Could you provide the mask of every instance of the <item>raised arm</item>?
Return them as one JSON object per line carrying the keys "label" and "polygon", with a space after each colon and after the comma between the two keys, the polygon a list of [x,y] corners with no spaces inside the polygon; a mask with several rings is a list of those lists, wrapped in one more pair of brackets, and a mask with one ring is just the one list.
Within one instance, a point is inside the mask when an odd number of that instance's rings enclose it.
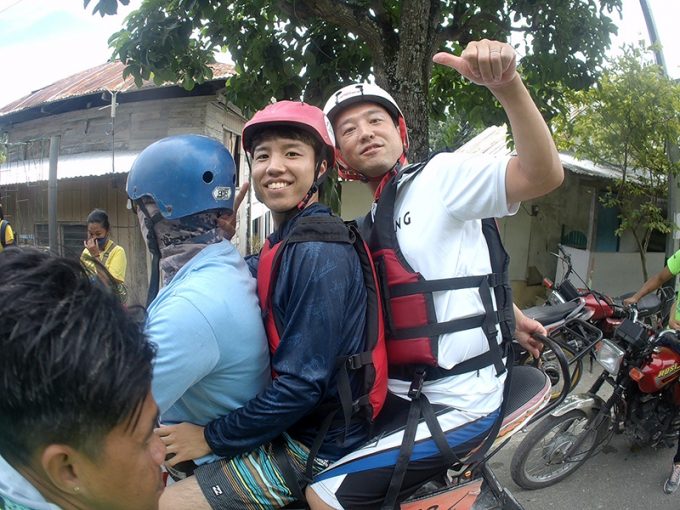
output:
{"label": "raised arm", "polygon": [[507,43],[485,40],[471,42],[459,57],[448,53],[437,53],[433,58],[434,62],[452,67],[465,77],[478,85],[486,86],[494,95],[503,107],[508,117],[518,156],[510,160],[506,175],[506,191],[508,203],[515,203],[544,195],[559,186],[563,179],[563,169],[551,135],[547,126],[516,70],[516,57],[514,49]]}

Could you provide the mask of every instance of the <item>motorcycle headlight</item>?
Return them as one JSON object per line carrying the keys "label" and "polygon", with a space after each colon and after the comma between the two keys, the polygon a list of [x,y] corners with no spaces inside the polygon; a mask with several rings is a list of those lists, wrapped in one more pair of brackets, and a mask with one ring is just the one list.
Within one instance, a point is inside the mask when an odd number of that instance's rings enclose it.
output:
{"label": "motorcycle headlight", "polygon": [[625,351],[623,350],[610,340],[602,339],[596,347],[596,353],[595,357],[599,364],[612,375],[616,375],[618,372],[624,357]]}

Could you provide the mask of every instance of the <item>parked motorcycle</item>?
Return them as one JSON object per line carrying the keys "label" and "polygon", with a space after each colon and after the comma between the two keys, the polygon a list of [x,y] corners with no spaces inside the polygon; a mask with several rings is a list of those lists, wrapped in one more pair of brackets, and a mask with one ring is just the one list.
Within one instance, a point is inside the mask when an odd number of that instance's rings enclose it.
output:
{"label": "parked motorcycle", "polygon": [[[589,288],[573,268],[571,257],[562,247],[558,245],[559,254],[552,253],[567,267],[561,282],[554,282],[545,277],[543,283],[548,292],[546,305],[534,307],[523,310],[526,315],[542,323],[552,338],[560,344],[571,366],[571,379],[572,389],[579,383],[583,370],[583,358],[590,356],[592,368],[593,349],[601,337],[612,338],[615,330],[629,314],[629,310],[623,305],[623,300],[633,294],[632,292],[613,298],[595,290]],[[655,331],[661,330],[667,322],[674,296],[671,288],[661,288],[654,294],[650,294],[641,299],[637,306],[638,317]],[[541,355],[541,365],[553,382],[555,396],[560,392],[562,382],[559,377],[553,354],[549,350]],[[583,288],[576,288],[570,279],[572,275],[583,283]],[[520,356],[520,363],[530,362],[531,358],[526,352]],[[571,309],[568,315],[564,313]]]}
{"label": "parked motorcycle", "polygon": [[[622,321],[611,339],[602,339],[595,352],[595,360],[603,367],[603,372],[586,393],[568,396],[563,403],[530,431],[517,448],[511,461],[511,477],[519,486],[528,489],[539,489],[556,483],[574,472],[590,457],[601,450],[614,433],[627,435],[636,445],[648,445],[655,448],[674,445],[680,428],[680,340],[676,331],[653,332],[650,326],[639,321],[633,308],[630,317]],[[614,387],[611,396],[606,400],[599,394],[605,382]]]}
{"label": "parked motorcycle", "polygon": [[[549,278],[544,278],[543,283],[547,290],[547,305],[558,305],[581,298],[585,300],[586,315],[582,318],[597,326],[602,332],[605,338],[611,338],[614,331],[628,314],[623,304],[624,299],[633,295],[635,291],[626,293],[617,297],[611,297],[588,287],[585,282],[574,269],[570,255],[558,244],[559,254],[552,253],[567,268],[561,282],[552,282]],[[662,287],[655,293],[643,297],[637,304],[638,318],[655,330],[661,330],[667,323],[671,307],[675,297],[672,287]],[[582,283],[583,287],[579,288],[575,287],[570,279],[572,275]]]}

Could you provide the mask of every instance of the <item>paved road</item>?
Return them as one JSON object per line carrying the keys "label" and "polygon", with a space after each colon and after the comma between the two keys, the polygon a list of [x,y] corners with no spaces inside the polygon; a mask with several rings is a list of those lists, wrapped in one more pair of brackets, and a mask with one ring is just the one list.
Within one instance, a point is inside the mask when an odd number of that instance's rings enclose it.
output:
{"label": "paved road", "polygon": [[[632,452],[625,436],[615,436],[603,452],[590,459],[578,470],[569,477],[555,485],[544,489],[532,491],[524,490],[515,485],[510,476],[510,466],[512,454],[516,446],[526,434],[520,431],[511,440],[496,456],[491,459],[490,465],[502,483],[509,489],[524,506],[526,510],[571,510],[575,509],[592,510],[606,509],[625,510],[647,509],[652,510],[680,510],[680,489],[673,495],[663,494],[662,486],[669,473],[671,463],[675,451],[671,449],[653,450],[648,448]],[[576,391],[582,391],[599,372],[595,363],[594,372],[589,378],[588,370]]]}

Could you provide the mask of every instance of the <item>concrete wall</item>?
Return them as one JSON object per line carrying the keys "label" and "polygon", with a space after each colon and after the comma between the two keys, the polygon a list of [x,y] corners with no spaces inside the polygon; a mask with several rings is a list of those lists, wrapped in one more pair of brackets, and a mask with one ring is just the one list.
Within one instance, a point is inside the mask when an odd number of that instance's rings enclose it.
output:
{"label": "concrete wall", "polygon": [[[592,252],[564,246],[565,251],[570,254],[574,271],[592,288],[611,296],[617,296],[638,290],[644,282],[642,268],[639,253],[624,253],[620,252],[614,253]],[[665,265],[665,255],[661,253],[646,253],[647,263],[650,270],[650,276],[660,270]],[[560,263],[557,267],[555,279],[561,281],[567,269],[566,264]],[[569,278],[576,287],[584,287],[583,283],[576,275]]]}

